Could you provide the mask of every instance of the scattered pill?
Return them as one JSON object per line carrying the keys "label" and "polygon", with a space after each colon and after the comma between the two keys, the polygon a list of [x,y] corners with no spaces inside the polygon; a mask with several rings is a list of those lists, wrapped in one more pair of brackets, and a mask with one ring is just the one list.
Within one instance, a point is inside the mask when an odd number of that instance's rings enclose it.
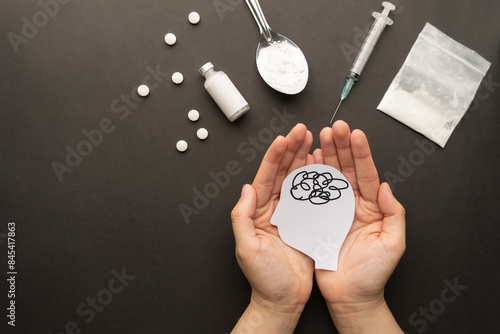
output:
{"label": "scattered pill", "polygon": [[189,120],[193,122],[196,122],[199,118],[200,116],[198,111],[193,109],[194,110],[189,111],[188,116]]}
{"label": "scattered pill", "polygon": [[188,145],[186,141],[182,140],[179,140],[176,145],[177,150],[180,152],[184,152],[188,149]]}
{"label": "scattered pill", "polygon": [[149,95],[150,90],[148,86],[144,85],[140,85],[137,90],[138,94],[143,97],[145,97]]}
{"label": "scattered pill", "polygon": [[172,76],[172,81],[176,84],[181,84],[183,81],[183,75],[179,72],[175,72]]}
{"label": "scattered pill", "polygon": [[174,45],[176,42],[176,38],[175,34],[171,33],[168,33],[166,34],[164,39],[165,39],[166,44],[170,45]]}
{"label": "scattered pill", "polygon": [[189,22],[194,25],[198,24],[200,21],[200,15],[196,12],[191,12],[188,17]]}
{"label": "scattered pill", "polygon": [[204,128],[199,128],[201,129],[198,129],[197,133],[197,137],[201,140],[205,140],[208,136],[208,130]]}

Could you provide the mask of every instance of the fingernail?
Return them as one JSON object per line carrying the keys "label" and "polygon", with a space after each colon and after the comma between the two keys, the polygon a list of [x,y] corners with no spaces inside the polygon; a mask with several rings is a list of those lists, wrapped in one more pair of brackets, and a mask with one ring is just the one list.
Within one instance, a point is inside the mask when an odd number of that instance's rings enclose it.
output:
{"label": "fingernail", "polygon": [[391,186],[386,182],[383,183],[387,184],[387,186],[389,189],[390,194],[393,195],[393,192]]}
{"label": "fingernail", "polygon": [[246,184],[247,185],[244,185],[242,189],[241,196],[243,198],[248,198],[250,195],[250,185]]}

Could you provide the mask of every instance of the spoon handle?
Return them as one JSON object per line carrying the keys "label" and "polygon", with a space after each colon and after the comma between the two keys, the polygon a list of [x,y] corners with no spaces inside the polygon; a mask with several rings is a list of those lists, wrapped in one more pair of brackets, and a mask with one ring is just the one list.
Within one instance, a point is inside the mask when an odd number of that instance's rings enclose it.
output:
{"label": "spoon handle", "polygon": [[246,0],[246,2],[250,9],[259,27],[261,34],[263,34],[269,43],[272,39],[271,29],[269,25],[266,20],[258,0]]}

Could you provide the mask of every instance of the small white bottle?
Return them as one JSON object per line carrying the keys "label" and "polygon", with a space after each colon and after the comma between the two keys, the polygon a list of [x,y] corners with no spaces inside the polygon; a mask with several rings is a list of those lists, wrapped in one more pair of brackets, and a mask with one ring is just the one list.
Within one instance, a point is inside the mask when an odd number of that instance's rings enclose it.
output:
{"label": "small white bottle", "polygon": [[210,61],[199,69],[200,74],[206,78],[204,85],[205,88],[229,120],[232,122],[248,111],[250,108],[247,102],[229,78],[224,72],[213,70],[214,66]]}

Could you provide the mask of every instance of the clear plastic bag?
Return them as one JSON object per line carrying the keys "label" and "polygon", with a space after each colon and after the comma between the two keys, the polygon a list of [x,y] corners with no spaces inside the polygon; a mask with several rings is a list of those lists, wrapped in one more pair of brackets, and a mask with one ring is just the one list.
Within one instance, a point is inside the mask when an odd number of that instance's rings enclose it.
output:
{"label": "clear plastic bag", "polygon": [[444,148],[445,144],[471,104],[482,80],[486,74],[491,64],[477,53],[452,39],[433,26],[427,23],[417,39],[408,56],[379,105],[378,109],[424,135]]}

